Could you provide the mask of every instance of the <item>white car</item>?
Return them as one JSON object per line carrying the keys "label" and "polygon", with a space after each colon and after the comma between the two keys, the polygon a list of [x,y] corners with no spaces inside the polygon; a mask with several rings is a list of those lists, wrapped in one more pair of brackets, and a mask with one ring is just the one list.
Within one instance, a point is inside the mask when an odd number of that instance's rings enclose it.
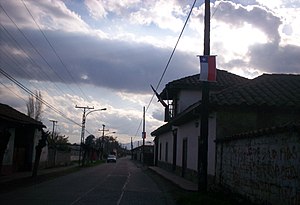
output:
{"label": "white car", "polygon": [[107,160],[106,159],[107,163],[112,162],[116,163],[116,156],[114,155],[108,155]]}

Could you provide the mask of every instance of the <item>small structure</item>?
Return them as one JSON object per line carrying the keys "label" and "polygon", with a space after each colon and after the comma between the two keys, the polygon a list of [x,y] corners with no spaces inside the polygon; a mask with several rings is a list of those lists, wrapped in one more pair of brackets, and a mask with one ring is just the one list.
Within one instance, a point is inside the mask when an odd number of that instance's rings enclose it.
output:
{"label": "small structure", "polygon": [[[154,146],[152,145],[142,145],[137,147],[133,149],[132,150],[132,155],[133,159],[144,163],[148,165],[153,165],[154,161]],[[144,150],[144,158],[143,155],[143,148]]]}
{"label": "small structure", "polygon": [[[15,172],[26,171],[30,171],[32,170],[35,157],[35,148],[38,142],[41,137],[41,131],[44,126],[41,122],[37,121],[5,104],[0,104],[0,162],[1,174],[10,174]],[[40,166],[45,166],[47,159],[47,147],[43,147],[42,154],[40,160]]]}

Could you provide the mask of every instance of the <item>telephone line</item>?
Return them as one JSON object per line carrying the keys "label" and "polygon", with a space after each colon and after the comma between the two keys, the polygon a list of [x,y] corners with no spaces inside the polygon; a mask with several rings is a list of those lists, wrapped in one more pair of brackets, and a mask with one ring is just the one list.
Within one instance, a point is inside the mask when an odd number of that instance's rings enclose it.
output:
{"label": "telephone line", "polygon": [[[0,5],[0,6],[6,15],[15,26],[22,35],[34,50],[43,60],[53,72],[61,81],[62,82],[66,82],[61,78],[63,77],[60,77],[54,69],[49,63],[41,54],[33,44],[27,37],[24,33],[13,20],[8,14],[4,8],[3,8],[1,4]],[[67,83],[65,83],[72,93],[73,92],[76,96],[76,94],[73,89],[71,89],[70,85],[69,87]]]}
{"label": "telephone line", "polygon": [[[30,63],[34,66],[35,66],[40,69],[45,76],[45,79],[49,79],[47,80],[52,81],[57,90],[59,90],[63,95],[64,93],[60,87],[54,82],[53,82],[47,73],[43,70],[41,66],[37,64],[37,62],[28,55],[24,49],[14,37],[14,36],[10,34],[10,33],[0,22],[0,26],[3,28],[5,32],[2,32],[7,35],[9,40],[7,41],[10,41],[14,43],[16,47],[17,47],[22,51],[24,55]],[[32,75],[39,73],[37,72],[32,72],[34,73],[29,73]],[[22,67],[21,65],[20,68],[21,69],[26,73],[27,73]],[[45,90],[48,90],[46,87]],[[44,78],[41,76],[40,76],[40,77]],[[37,75],[36,77],[38,77]]]}
{"label": "telephone line", "polygon": [[88,102],[88,99],[86,95],[81,88],[76,82],[72,74],[67,67],[60,57],[55,49],[43,31],[40,27],[38,23],[36,21],[29,9],[23,0],[22,1],[22,2],[27,11],[30,15],[36,25],[48,44],[51,48],[54,53],[59,60],[75,84],[78,87],[82,94],[86,99]]}
{"label": "telephone line", "polygon": [[60,111],[56,108],[47,102],[42,99],[29,89],[17,80],[11,76],[1,68],[0,69],[0,73],[1,73],[7,78],[14,83],[23,90],[27,93],[33,96],[39,101],[44,104],[49,108],[51,109],[58,114],[64,118],[81,127],[82,126],[70,118],[66,117],[64,113]]}
{"label": "telephone line", "polygon": [[[171,61],[176,50],[182,35],[184,31],[191,14],[196,2],[196,0],[194,0],[194,3],[193,3],[189,13],[182,29],[174,47],[169,58],[162,74],[158,83],[156,87],[156,91],[158,89],[167,70]],[[155,95],[155,93],[154,92],[147,106],[146,110],[147,112],[152,102]],[[141,127],[142,123],[143,120],[141,120],[137,130],[135,136],[136,137]]]}

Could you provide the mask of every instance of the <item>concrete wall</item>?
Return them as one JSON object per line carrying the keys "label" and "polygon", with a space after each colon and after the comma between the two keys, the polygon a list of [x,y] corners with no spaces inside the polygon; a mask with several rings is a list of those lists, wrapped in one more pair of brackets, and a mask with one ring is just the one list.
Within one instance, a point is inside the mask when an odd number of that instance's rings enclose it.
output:
{"label": "concrete wall", "polygon": [[201,99],[202,95],[202,92],[200,91],[182,90],[181,90],[178,95],[177,106],[177,114],[181,112],[191,105],[197,102]]}
{"label": "concrete wall", "polygon": [[218,183],[235,193],[241,194],[255,202],[272,204],[276,205],[287,204],[295,205],[300,203],[300,133],[287,131],[283,133],[248,136],[245,138],[239,138],[228,141],[222,141],[217,143],[217,160],[216,175]]}
{"label": "concrete wall", "polygon": [[[172,153],[173,139],[171,131],[170,133],[166,133],[162,135],[159,137],[158,146],[158,161],[162,161],[168,163],[172,163]],[[166,160],[166,143],[168,143],[168,158],[166,162],[165,158]],[[161,159],[160,157],[161,155]]]}

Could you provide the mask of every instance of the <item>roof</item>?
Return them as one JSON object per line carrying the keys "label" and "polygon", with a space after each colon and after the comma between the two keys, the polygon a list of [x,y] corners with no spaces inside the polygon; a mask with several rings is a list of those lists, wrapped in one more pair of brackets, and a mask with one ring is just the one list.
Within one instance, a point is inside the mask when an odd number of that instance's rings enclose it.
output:
{"label": "roof", "polygon": [[235,86],[227,89],[215,94],[210,96],[210,104],[215,105],[222,106],[227,105],[236,106],[234,105],[257,106],[279,107],[294,108],[300,108],[300,75],[286,74],[264,74],[246,83],[241,86]]}
{"label": "roof", "polygon": [[240,139],[247,138],[252,137],[250,138],[258,137],[266,135],[272,136],[272,134],[276,134],[285,132],[289,132],[289,133],[293,132],[300,133],[300,123],[298,122],[290,122],[283,125],[282,125],[255,130],[250,131],[237,134],[234,135],[230,137],[226,137],[219,139],[216,140],[216,143],[223,142],[231,141],[236,139]]}
{"label": "roof", "polygon": [[[200,90],[202,86],[202,82],[199,80],[200,74],[196,74],[196,75],[189,76],[176,80],[169,82],[161,93],[160,95],[164,100],[171,99],[176,92],[180,89],[199,90]],[[239,76],[224,70],[221,70],[217,69],[217,81],[214,83],[210,83],[211,86],[210,86],[212,90],[217,90],[217,91],[236,85],[242,84],[247,82],[250,81],[249,79]]]}
{"label": "roof", "polygon": [[[264,107],[285,109],[289,109],[294,110],[300,112],[300,75],[292,74],[264,74],[252,80],[248,80],[242,84],[237,84],[233,86],[210,95],[210,105],[217,107],[231,106],[236,107],[242,106],[247,107]],[[200,116],[194,114],[200,112],[201,101],[198,101],[179,114],[176,118],[152,132],[151,135],[158,135],[169,131],[172,124],[176,125],[187,121],[194,118]]]}
{"label": "roof", "polygon": [[0,102],[0,121],[8,122],[11,123],[19,125],[33,125],[39,127],[45,127],[42,123],[42,122],[37,121],[30,117],[20,112],[5,104],[1,104]]}

